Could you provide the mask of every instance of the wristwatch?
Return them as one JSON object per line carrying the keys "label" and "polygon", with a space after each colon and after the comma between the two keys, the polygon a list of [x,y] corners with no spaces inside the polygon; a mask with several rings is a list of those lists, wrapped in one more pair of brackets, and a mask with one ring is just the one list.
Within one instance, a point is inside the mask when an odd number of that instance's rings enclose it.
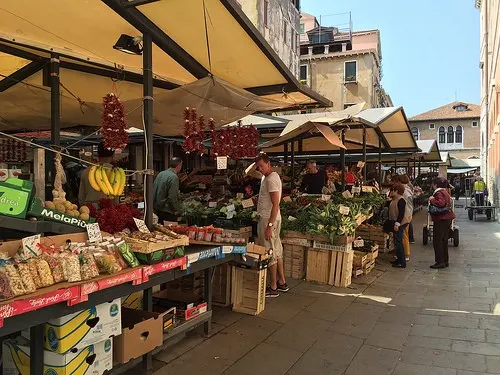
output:
{"label": "wristwatch", "polygon": [[273,223],[269,222],[268,225],[268,227],[272,227],[275,225]]}

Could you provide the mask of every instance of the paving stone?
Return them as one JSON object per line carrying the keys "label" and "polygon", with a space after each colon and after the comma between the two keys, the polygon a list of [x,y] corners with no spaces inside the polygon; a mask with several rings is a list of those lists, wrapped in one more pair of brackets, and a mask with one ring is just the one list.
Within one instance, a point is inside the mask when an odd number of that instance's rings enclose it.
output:
{"label": "paving stone", "polygon": [[418,308],[401,306],[390,306],[385,308],[381,315],[380,314],[379,322],[391,323],[391,324],[408,326],[416,323]]}
{"label": "paving stone", "polygon": [[404,346],[413,347],[418,347],[430,349],[443,350],[451,350],[452,343],[452,339],[446,339],[429,337],[415,336],[409,335],[404,345]]}
{"label": "paving stone", "polygon": [[500,331],[496,330],[486,330],[486,336],[487,340],[486,341],[490,343],[500,343]]}
{"label": "paving stone", "polygon": [[362,338],[367,338],[375,324],[384,310],[384,307],[369,305],[358,303],[352,303],[335,322],[330,328],[332,331],[350,336]]}
{"label": "paving stone", "polygon": [[229,307],[225,308],[221,307],[214,306],[213,313],[212,322],[224,326],[228,326],[247,316],[248,315],[233,312]]}
{"label": "paving stone", "polygon": [[469,317],[453,317],[441,316],[439,319],[439,326],[445,327],[460,328],[479,328],[479,318]]}
{"label": "paving stone", "polygon": [[452,351],[459,352],[480,354],[490,356],[500,356],[500,344],[486,343],[473,342],[467,341],[453,341],[452,346]]}
{"label": "paving stone", "polygon": [[368,345],[363,345],[355,357],[345,373],[347,375],[358,375],[362,374],[379,375],[392,374],[400,356],[400,352],[394,350],[379,348]]}
{"label": "paving stone", "polygon": [[365,342],[365,344],[377,347],[396,350],[401,351],[406,340],[409,332],[411,328],[410,326],[405,326],[378,322],[375,326],[370,333],[368,337]]}
{"label": "paving stone", "polygon": [[486,357],[487,368],[487,372],[489,373],[493,373],[497,374],[500,373],[500,357],[496,356],[490,356]]}
{"label": "paving stone", "polygon": [[290,290],[291,294],[298,294],[316,298],[320,296],[331,289],[331,285],[325,285],[308,282],[302,282],[292,289]]}
{"label": "paving stone", "polygon": [[292,293],[282,293],[278,298],[272,299],[268,299],[266,302],[266,306],[264,312],[259,315],[258,317],[272,320],[278,322],[283,323],[287,322],[299,313],[306,307],[314,302],[317,299],[309,296],[299,295]]}
{"label": "paving stone", "polygon": [[496,320],[492,320],[489,316],[488,318],[481,318],[480,321],[480,329],[495,330],[500,330],[500,319]]}
{"label": "paving stone", "polygon": [[362,339],[327,332],[326,334],[322,335],[319,339],[294,365],[287,374],[292,375],[300,375],[307,374],[322,375],[343,374],[349,365],[363,343]]}
{"label": "paving stone", "polygon": [[423,295],[412,293],[399,292],[392,301],[392,305],[393,304],[397,306],[416,307],[420,307],[423,305],[423,301],[424,299]]}
{"label": "paving stone", "polygon": [[455,369],[447,368],[443,368],[437,367],[412,364],[402,363],[400,361],[397,365],[393,375],[457,375],[457,371]]}
{"label": "paving stone", "polygon": [[473,303],[459,303],[459,310],[463,311],[472,312],[491,312],[492,308],[491,304]]}
{"label": "paving stone", "polygon": [[429,315],[417,314],[414,321],[414,324],[419,325],[434,326],[438,326],[439,324],[440,316]]}
{"label": "paving stone", "polygon": [[476,354],[460,353],[431,349],[410,347],[405,347],[401,356],[401,361],[405,363],[415,364],[419,365],[424,364],[432,366],[480,372],[486,372],[487,367],[486,356]]}
{"label": "paving stone", "polygon": [[483,342],[486,340],[485,334],[485,330],[475,329],[459,328],[439,327],[435,327],[416,325],[411,328],[410,334],[414,336],[418,336],[431,337],[451,339],[460,340],[470,340],[474,341]]}
{"label": "paving stone", "polygon": [[354,301],[356,297],[345,297],[329,295],[324,295],[319,298],[314,302],[310,305],[305,308],[305,311],[310,312],[312,316],[321,319],[327,320],[333,322],[337,320],[344,312]]}
{"label": "paving stone", "polygon": [[223,373],[229,375],[244,375],[267,374],[277,375],[286,373],[294,363],[298,360],[302,353],[297,351],[265,343],[261,343]]}
{"label": "paving stone", "polygon": [[203,342],[205,339],[201,330],[195,330],[188,333],[178,342],[173,345],[168,347],[155,355],[155,358],[165,363],[168,363],[174,360]]}
{"label": "paving stone", "polygon": [[294,350],[304,352],[317,340],[319,336],[325,332],[331,324],[331,322],[313,317],[309,312],[301,312],[266,339],[267,343]]}

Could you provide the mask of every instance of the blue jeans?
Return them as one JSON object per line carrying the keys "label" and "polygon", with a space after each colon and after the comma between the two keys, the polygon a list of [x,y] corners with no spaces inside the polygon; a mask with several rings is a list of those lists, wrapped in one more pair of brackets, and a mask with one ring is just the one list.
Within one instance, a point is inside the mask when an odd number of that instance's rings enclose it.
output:
{"label": "blue jeans", "polygon": [[398,231],[394,233],[394,240],[395,248],[397,259],[397,263],[405,267],[406,267],[406,261],[403,243],[403,235],[406,228],[408,224],[405,224],[400,226]]}

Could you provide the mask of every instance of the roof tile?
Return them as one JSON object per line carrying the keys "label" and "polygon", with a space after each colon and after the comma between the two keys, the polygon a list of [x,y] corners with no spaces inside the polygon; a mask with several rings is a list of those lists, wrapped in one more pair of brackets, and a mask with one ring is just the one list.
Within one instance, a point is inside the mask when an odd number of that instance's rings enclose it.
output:
{"label": "roof tile", "polygon": [[[481,109],[479,105],[468,103],[456,101],[445,105],[417,115],[410,118],[409,121],[417,121],[440,120],[450,119],[471,118],[480,117]],[[462,104],[468,107],[468,109],[461,112],[454,109],[457,106]]]}

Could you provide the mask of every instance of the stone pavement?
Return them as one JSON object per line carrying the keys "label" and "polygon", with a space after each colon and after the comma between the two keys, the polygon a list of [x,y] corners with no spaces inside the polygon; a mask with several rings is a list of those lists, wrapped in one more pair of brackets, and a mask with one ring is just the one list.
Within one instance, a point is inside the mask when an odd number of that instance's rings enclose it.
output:
{"label": "stone pavement", "polygon": [[500,373],[500,225],[482,218],[476,222],[469,221],[463,209],[457,208],[461,245],[457,248],[450,247],[450,268],[443,270],[430,270],[429,265],[434,263],[432,246],[422,246],[422,225],[426,218],[424,212],[417,214],[415,220],[415,234],[417,242],[413,247],[411,260],[407,269],[393,269],[388,262],[392,259],[388,254],[381,256],[372,274],[358,279],[347,289],[316,285],[303,281],[288,281],[292,288],[290,292],[268,302],[265,311],[257,317],[248,316],[221,309],[215,311],[212,335],[207,340],[197,331],[192,332],[182,341],[155,356],[156,374],[256,375],[301,374],[392,375],[466,375]]}

